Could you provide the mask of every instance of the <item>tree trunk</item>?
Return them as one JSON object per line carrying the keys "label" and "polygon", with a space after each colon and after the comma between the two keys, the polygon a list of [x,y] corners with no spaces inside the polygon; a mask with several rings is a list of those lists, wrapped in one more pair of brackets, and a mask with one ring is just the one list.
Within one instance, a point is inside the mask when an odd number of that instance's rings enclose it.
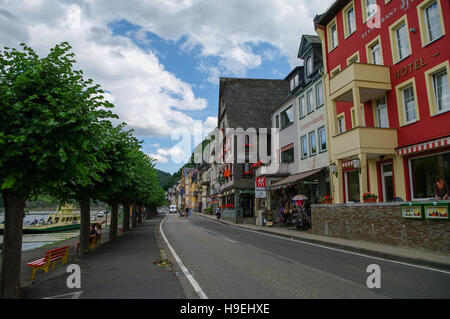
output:
{"label": "tree trunk", "polygon": [[90,197],[86,197],[79,201],[81,202],[80,203],[81,226],[80,231],[80,251],[84,253],[88,252],[89,250],[90,242],[89,244],[90,212]]}
{"label": "tree trunk", "polygon": [[20,298],[20,280],[22,261],[21,262],[22,239],[25,202],[15,191],[3,191],[2,194],[5,211],[3,241],[1,255],[0,297],[1,298],[16,299]]}
{"label": "tree trunk", "polygon": [[117,237],[118,218],[118,203],[114,201],[113,201],[111,205],[112,205],[111,221],[110,228],[110,239],[113,239]]}
{"label": "tree trunk", "polygon": [[128,203],[124,203],[123,206],[124,213],[123,218],[123,232],[130,231],[130,204]]}
{"label": "tree trunk", "polygon": [[143,212],[142,211],[142,207],[140,206],[138,206],[138,215],[137,213],[138,224],[142,224],[142,216]]}
{"label": "tree trunk", "polygon": [[137,226],[136,209],[136,204],[133,204],[132,207],[132,229],[135,229]]}

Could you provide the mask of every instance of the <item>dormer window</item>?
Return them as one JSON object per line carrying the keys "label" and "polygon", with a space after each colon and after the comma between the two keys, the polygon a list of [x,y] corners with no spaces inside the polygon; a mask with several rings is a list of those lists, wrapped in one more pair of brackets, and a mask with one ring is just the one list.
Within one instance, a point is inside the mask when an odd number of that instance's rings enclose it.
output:
{"label": "dormer window", "polygon": [[290,81],[290,91],[292,91],[296,88],[298,87],[299,83],[299,76],[297,73]]}
{"label": "dormer window", "polygon": [[312,74],[313,68],[313,61],[311,56],[307,58],[306,63],[306,72],[307,76],[310,76]]}

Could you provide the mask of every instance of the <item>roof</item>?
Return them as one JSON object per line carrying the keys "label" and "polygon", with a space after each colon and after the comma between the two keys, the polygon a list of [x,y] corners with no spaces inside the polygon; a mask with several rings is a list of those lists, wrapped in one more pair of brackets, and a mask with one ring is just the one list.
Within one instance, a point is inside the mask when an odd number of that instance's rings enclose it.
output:
{"label": "roof", "polygon": [[321,41],[319,37],[314,35],[303,35],[301,41],[299,48],[298,55],[297,57],[301,59],[303,58],[309,46],[321,48]]}
{"label": "roof", "polygon": [[[220,97],[225,103],[224,113],[226,113],[229,124],[231,128],[241,128],[245,130],[249,128],[271,128],[271,118],[270,114],[272,110],[282,102],[288,96],[288,82],[284,80],[272,79],[250,79],[228,78],[220,78]],[[222,116],[222,114],[219,114],[219,121]]]}
{"label": "roof", "polygon": [[314,19],[314,26],[316,30],[319,25],[323,26],[326,26],[337,14],[340,10],[344,8],[345,6],[350,0],[336,0],[327,10],[326,12],[320,15],[316,15]]}

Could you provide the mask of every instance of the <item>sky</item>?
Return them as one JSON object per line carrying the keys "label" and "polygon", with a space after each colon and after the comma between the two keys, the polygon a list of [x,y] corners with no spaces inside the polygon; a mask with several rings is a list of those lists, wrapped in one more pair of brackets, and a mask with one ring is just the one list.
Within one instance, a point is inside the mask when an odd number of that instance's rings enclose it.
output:
{"label": "sky", "polygon": [[314,15],[323,13],[331,4],[331,0],[126,0],[0,0],[0,47],[19,47],[21,41],[32,47],[41,56],[46,56],[51,48],[63,41],[69,42],[75,55],[76,68],[83,70],[86,77],[91,78],[106,91],[105,97],[115,105],[114,110],[143,143],[143,151],[157,160],[156,168],[172,173],[176,172],[191,154],[180,147],[179,131],[193,132],[194,123],[201,121],[206,133],[217,126],[219,77],[283,79],[294,67],[303,63],[296,58],[302,34],[315,34],[313,23]]}

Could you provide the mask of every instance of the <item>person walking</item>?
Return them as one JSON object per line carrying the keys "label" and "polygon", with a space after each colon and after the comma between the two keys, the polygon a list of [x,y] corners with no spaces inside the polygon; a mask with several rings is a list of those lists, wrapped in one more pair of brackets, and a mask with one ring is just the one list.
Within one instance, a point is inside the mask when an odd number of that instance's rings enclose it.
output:
{"label": "person walking", "polygon": [[221,217],[221,212],[219,207],[217,207],[216,210],[216,216],[219,221]]}
{"label": "person walking", "polygon": [[189,219],[188,218],[189,209],[190,208],[186,207],[185,212],[185,220]]}

